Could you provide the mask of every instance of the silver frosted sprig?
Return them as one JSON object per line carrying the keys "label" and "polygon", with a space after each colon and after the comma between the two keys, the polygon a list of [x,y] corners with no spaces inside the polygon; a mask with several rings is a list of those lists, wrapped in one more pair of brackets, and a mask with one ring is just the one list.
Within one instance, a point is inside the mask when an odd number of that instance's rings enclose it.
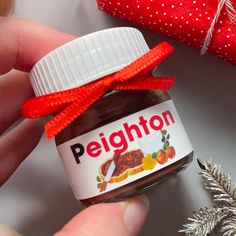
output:
{"label": "silver frosted sprig", "polygon": [[231,216],[226,219],[228,220],[224,220],[222,223],[222,225],[221,230],[220,230],[223,235],[224,236],[235,236],[236,234],[236,215],[231,215]]}
{"label": "silver frosted sprig", "polygon": [[227,209],[221,208],[211,208],[213,209],[206,208],[202,208],[196,212],[193,213],[193,218],[188,218],[189,222],[188,224],[183,225],[183,229],[179,230],[179,232],[185,233],[186,236],[206,236],[213,231],[218,224],[218,223],[222,221],[228,214],[228,213]]}
{"label": "silver frosted sprig", "polygon": [[198,164],[202,170],[201,175],[203,178],[203,185],[205,189],[212,193],[213,197],[213,201],[217,204],[215,208],[210,209],[206,207],[199,210],[193,213],[193,217],[188,219],[189,222],[187,224],[183,225],[183,229],[179,230],[179,232],[183,233],[187,236],[206,236],[210,234],[218,226],[223,236],[236,236],[236,188],[232,187],[231,179],[230,175],[223,170],[222,166],[217,164],[213,164],[211,160],[203,163],[198,159]]}
{"label": "silver frosted sprig", "polygon": [[[231,206],[236,207],[236,188],[234,189],[232,188],[231,183],[231,178],[229,174],[225,173],[221,165],[215,164],[213,164],[211,160],[209,161],[208,161],[204,164],[201,163],[200,167],[203,168],[202,172],[201,174],[204,180],[203,183],[204,188],[212,193],[213,193],[213,201],[227,205]],[[199,159],[198,162],[200,163]]]}

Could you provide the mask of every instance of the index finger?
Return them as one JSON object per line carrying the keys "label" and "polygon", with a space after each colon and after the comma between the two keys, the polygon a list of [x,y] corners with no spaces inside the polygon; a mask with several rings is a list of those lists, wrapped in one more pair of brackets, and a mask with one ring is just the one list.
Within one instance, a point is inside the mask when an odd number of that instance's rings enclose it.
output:
{"label": "index finger", "polygon": [[57,47],[75,38],[75,36],[60,32],[56,30],[50,28],[46,26],[41,25],[25,20],[13,18],[0,17],[0,75],[6,73],[14,68],[26,72],[30,71],[33,66],[39,59],[52,50]]}

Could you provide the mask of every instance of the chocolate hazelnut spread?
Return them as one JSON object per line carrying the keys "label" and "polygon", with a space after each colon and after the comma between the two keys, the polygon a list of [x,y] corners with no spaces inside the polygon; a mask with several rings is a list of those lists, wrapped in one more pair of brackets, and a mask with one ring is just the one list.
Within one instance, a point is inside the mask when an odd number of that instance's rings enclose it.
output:
{"label": "chocolate hazelnut spread", "polygon": [[[118,160],[116,160],[116,166],[117,166],[112,176],[118,176],[125,172],[129,169],[135,168],[136,167],[142,165],[142,159],[144,156],[141,150],[140,149],[138,150],[131,151],[119,156]],[[112,161],[112,159],[107,161],[101,166],[101,174],[105,177],[109,169],[109,167]]]}
{"label": "chocolate hazelnut spread", "polygon": [[[110,202],[119,201],[142,193],[154,185],[186,168],[192,160],[193,154],[193,149],[178,113],[172,100],[165,90],[153,88],[171,88],[165,85],[170,84],[171,79],[165,78],[154,78],[149,71],[153,68],[171,52],[172,48],[168,43],[164,43],[160,46],[150,50],[141,33],[137,29],[126,27],[120,27],[92,33],[70,42],[56,49],[44,57],[35,65],[30,74],[30,79],[36,95],[40,96],[38,101],[45,101],[45,95],[49,100],[49,104],[40,104],[39,109],[31,116],[36,117],[43,107],[42,115],[53,113],[55,117],[46,124],[51,124],[51,136],[56,135],[55,139],[58,151],[68,176],[71,185],[77,199],[87,205],[103,202]],[[132,74],[127,80],[127,74]],[[49,98],[54,99],[51,104]],[[28,107],[33,108],[32,103]],[[124,73],[128,66],[129,70]]]}

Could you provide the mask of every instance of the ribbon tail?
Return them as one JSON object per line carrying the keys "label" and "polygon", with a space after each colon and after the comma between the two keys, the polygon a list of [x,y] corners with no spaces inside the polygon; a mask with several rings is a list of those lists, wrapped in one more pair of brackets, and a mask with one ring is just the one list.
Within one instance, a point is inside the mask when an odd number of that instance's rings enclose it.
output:
{"label": "ribbon tail", "polygon": [[39,97],[35,97],[29,100],[22,104],[22,113],[24,117],[29,118],[38,118],[53,114],[63,109],[78,100],[82,100],[86,97],[85,101],[86,99],[87,101],[87,97],[92,96],[97,93],[95,92],[100,90],[101,82],[97,81],[96,83],[95,81],[93,86],[89,85],[85,85],[81,87],[63,91],[53,93],[44,95]]}
{"label": "ribbon tail", "polygon": [[47,139],[51,139],[52,138],[60,132],[70,124],[86,110],[93,104],[102,96],[104,95],[105,91],[104,89],[101,89],[101,91],[97,91],[93,93],[91,93],[89,97],[85,97],[82,99],[78,100],[74,102],[68,106],[57,115],[51,119],[48,123],[45,124],[45,128],[47,137]]}
{"label": "ribbon tail", "polygon": [[153,77],[149,76],[151,77],[142,77],[127,81],[119,83],[114,86],[113,85],[113,89],[118,90],[139,90],[156,89],[160,89],[165,90],[170,89],[175,79],[174,77]]}
{"label": "ribbon tail", "polygon": [[55,100],[51,99],[50,97],[46,95],[47,96],[37,97],[33,98],[29,100],[22,104],[22,113],[23,117],[30,118],[38,118],[52,114],[57,111],[64,106],[66,106],[69,102],[65,100],[63,102],[63,100],[59,98]]}
{"label": "ribbon tail", "polygon": [[125,67],[114,75],[116,77],[116,81],[125,81],[130,79],[131,78],[137,77],[149,72],[155,68],[158,65],[173,51],[173,47],[168,43],[167,42],[163,42],[153,48],[142,56],[127,66]]}

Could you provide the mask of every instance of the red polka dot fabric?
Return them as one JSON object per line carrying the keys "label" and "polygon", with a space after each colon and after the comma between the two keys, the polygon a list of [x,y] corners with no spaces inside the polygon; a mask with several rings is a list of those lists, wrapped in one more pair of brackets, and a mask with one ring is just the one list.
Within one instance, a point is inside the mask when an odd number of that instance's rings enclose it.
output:
{"label": "red polka dot fabric", "polygon": [[[130,21],[154,31],[182,42],[183,43],[197,48],[201,48],[216,13],[218,4],[218,0],[97,0],[97,4],[100,10],[103,10],[112,15]],[[225,6],[222,10],[219,18],[215,25],[211,41],[208,48],[208,52],[215,54],[227,61],[236,64],[236,25],[229,19]],[[234,8],[236,9],[236,0],[231,0]]]}

